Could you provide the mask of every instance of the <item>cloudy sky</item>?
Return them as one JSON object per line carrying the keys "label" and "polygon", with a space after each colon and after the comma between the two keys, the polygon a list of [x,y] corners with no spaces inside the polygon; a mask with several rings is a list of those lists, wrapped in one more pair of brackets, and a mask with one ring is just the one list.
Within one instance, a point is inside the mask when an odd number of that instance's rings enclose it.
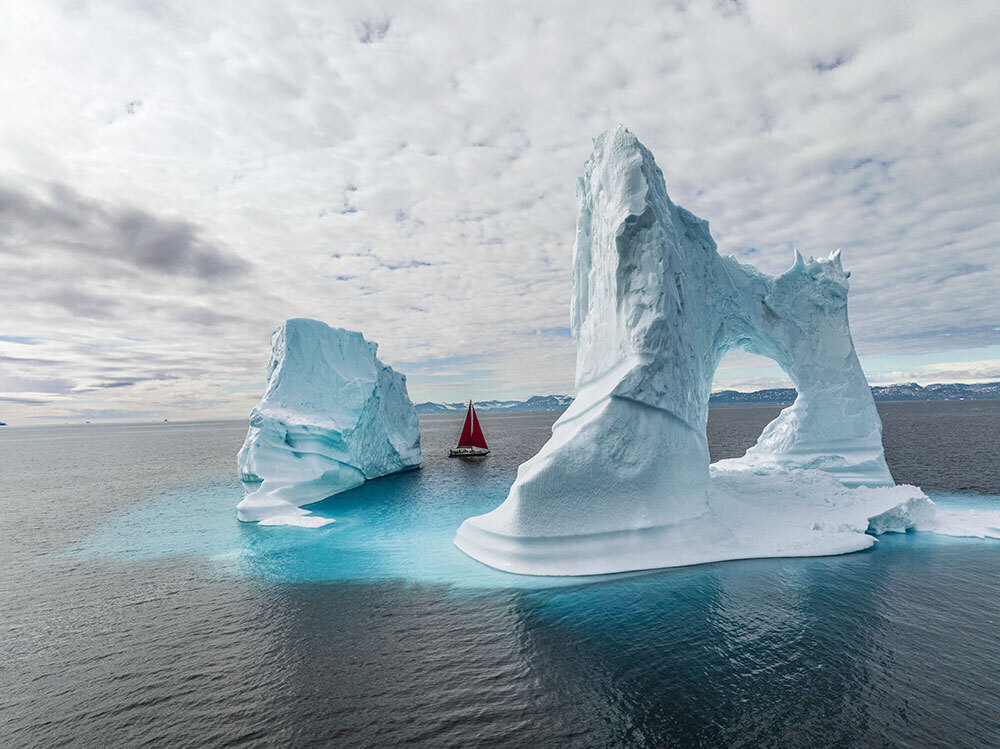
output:
{"label": "cloudy sky", "polygon": [[[708,220],[721,251],[775,274],[790,265],[793,247],[819,256],[839,247],[852,276],[850,311],[855,342],[872,383],[1000,380],[1000,2],[958,2],[423,3],[31,1],[5,0],[0,12],[0,420],[21,424],[88,419],[243,417],[262,392],[270,331],[285,317],[308,316],[363,332],[380,343],[380,357],[408,375],[413,400],[461,400],[572,391],[574,356],[567,324],[576,180],[597,133],[623,122],[656,154],[674,200]],[[718,373],[715,386],[754,389],[787,382],[767,360],[731,354]]]}

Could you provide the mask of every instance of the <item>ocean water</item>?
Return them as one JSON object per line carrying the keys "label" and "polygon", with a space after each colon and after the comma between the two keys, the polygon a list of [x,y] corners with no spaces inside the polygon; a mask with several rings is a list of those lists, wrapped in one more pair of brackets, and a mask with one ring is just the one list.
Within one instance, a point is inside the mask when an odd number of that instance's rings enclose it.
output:
{"label": "ocean water", "polygon": [[[445,458],[462,416],[422,416],[424,469],[379,480],[313,507],[337,521],[321,529],[265,528],[236,522],[235,454],[245,433],[245,422],[2,428],[0,437],[0,746],[692,746],[998,746],[1000,737],[1000,542],[918,533],[883,536],[873,550],[839,557],[739,561],[646,573],[578,579],[525,578],[497,572],[466,558],[450,542],[463,518],[490,509],[502,500],[518,466],[546,440],[555,414],[504,414],[481,418],[494,454],[476,463]],[[1000,402],[881,404],[887,459],[897,481],[922,485],[942,506],[1000,506]],[[740,455],[779,409],[725,406],[711,411],[709,437],[713,459]]]}

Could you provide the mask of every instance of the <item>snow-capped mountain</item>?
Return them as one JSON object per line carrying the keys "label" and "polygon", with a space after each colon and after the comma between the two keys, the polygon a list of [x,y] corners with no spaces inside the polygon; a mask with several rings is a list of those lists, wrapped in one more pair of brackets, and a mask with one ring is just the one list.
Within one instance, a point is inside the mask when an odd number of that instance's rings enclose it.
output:
{"label": "snow-capped mountain", "polygon": [[[916,383],[907,383],[884,386],[875,386],[871,388],[874,400],[878,402],[1000,399],[1000,382],[967,384],[963,383],[941,383],[922,386]],[[719,391],[712,394],[710,400],[711,405],[791,404],[797,395],[794,388],[778,388],[757,391],[748,393],[729,390]]]}
{"label": "snow-capped mountain", "polygon": [[[899,401],[928,401],[1000,399],[1000,382],[967,384],[963,383],[941,383],[921,386],[916,383],[907,383],[872,387],[873,396],[876,402]],[[565,395],[533,396],[526,400],[488,400],[475,402],[476,410],[481,413],[559,411],[565,410],[573,400],[573,396]],[[710,405],[742,405],[765,404],[786,405],[795,401],[796,393],[795,388],[777,388],[748,392],[724,390],[711,393]],[[415,405],[417,415],[462,412],[467,408],[467,403],[446,403],[424,402]]]}
{"label": "snow-capped mountain", "polygon": [[[511,412],[550,411],[561,411],[566,409],[574,399],[570,395],[549,395],[541,396],[535,395],[524,401],[512,400],[495,400],[475,401],[476,410],[480,413]],[[454,412],[464,412],[468,404],[460,402],[454,403],[444,403],[424,402],[415,405],[417,414],[430,414]]]}

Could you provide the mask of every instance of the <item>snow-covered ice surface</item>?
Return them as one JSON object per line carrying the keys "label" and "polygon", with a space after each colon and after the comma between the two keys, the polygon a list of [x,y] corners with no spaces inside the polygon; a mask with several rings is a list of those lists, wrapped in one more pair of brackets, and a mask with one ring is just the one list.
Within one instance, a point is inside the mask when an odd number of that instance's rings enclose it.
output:
{"label": "snow-covered ice surface", "polygon": [[[491,566],[514,573],[538,575],[590,575],[749,558],[835,555],[862,550],[877,542],[872,534],[913,530],[943,532],[949,535],[983,535],[982,518],[971,518],[966,512],[954,515],[981,532],[952,533],[940,525],[935,504],[919,489],[909,486],[847,488],[826,472],[806,469],[727,470],[712,465],[704,512],[677,522],[585,534],[554,536],[517,537],[495,533],[475,518],[463,524],[457,543],[465,552]],[[491,519],[492,513],[479,518]]]}
{"label": "snow-covered ice surface", "polygon": [[[918,488],[895,487],[883,456],[880,420],[851,338],[847,312],[848,277],[836,252],[822,260],[804,260],[797,251],[790,269],[775,278],[718,253],[706,222],[672,203],[652,154],[620,126],[599,137],[578,186],[578,220],[573,262],[571,322],[577,349],[576,400],[553,427],[552,437],[535,457],[523,464],[505,502],[492,512],[465,520],[454,541],[463,551],[493,567],[528,574],[575,575],[679,565],[734,558],[845,553],[873,543],[866,530],[931,527],[935,507]],[[724,461],[711,470],[705,432],[711,383],[722,356],[737,347],[775,360],[796,384],[797,400],[773,421],[743,458]]]}
{"label": "snow-covered ice surface", "polygon": [[306,512],[302,507],[356,487],[368,480],[419,466],[422,461],[419,424],[407,392],[405,377],[376,359],[377,344],[366,340],[361,333],[328,326],[320,321],[298,318],[285,321],[273,334],[266,389],[261,402],[251,411],[249,431],[237,458],[239,474],[248,493],[236,508],[239,519],[269,525],[323,526],[333,520]]}

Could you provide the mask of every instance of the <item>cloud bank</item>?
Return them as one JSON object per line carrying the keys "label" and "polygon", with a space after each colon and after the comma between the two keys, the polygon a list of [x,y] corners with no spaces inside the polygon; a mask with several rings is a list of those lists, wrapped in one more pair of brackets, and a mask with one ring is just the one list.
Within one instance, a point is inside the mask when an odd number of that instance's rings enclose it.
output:
{"label": "cloud bank", "polygon": [[[927,376],[986,373],[1000,355],[1000,217],[1000,51],[1000,8],[995,3],[811,4],[791,2],[546,4],[223,2],[219,3],[36,2],[0,8],[0,65],[18,74],[0,77],[0,420],[71,420],[102,414],[159,417],[243,416],[261,391],[269,331],[288,316],[308,316],[362,331],[381,344],[380,357],[408,373],[415,400],[514,397],[573,389],[573,348],[568,336],[569,271],[575,223],[574,186],[595,135],[621,121],[655,152],[675,201],[710,221],[721,250],[775,274],[790,264],[793,247],[818,256],[840,247],[852,275],[851,316],[856,345],[869,371]],[[717,386],[781,376],[752,358],[735,357],[720,370]]]}

